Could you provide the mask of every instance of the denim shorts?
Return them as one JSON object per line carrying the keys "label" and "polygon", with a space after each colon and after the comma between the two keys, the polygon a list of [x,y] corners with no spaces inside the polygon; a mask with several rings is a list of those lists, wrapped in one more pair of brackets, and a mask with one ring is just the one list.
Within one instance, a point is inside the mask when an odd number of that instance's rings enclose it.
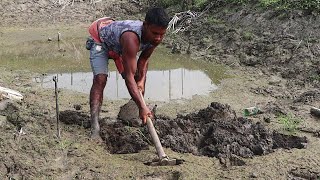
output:
{"label": "denim shorts", "polygon": [[108,66],[109,62],[107,50],[106,46],[104,43],[100,44],[98,44],[94,42],[95,43],[92,43],[90,50],[90,60],[91,68],[92,70],[94,75],[102,74],[106,74],[107,76],[108,70]]}

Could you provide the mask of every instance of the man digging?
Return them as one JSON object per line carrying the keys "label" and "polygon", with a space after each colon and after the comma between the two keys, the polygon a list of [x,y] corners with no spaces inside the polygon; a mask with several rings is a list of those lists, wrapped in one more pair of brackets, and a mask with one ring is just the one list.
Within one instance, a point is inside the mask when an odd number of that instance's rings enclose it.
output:
{"label": "man digging", "polygon": [[[88,30],[92,38],[87,41],[87,49],[90,50],[90,62],[94,77],[90,93],[91,134],[91,138],[96,139],[101,139],[99,134],[100,128],[98,120],[103,100],[103,92],[106,85],[109,59],[112,58],[115,62],[118,70],[124,79],[129,93],[139,109],[139,117],[145,125],[147,118],[152,116],[150,109],[145,105],[141,96],[140,95],[140,90],[144,95],[145,89],[146,75],[148,67],[149,58],[157,46],[161,43],[166,31],[166,29],[170,20],[163,8],[151,8],[147,13],[144,21],[127,20],[121,21],[116,21],[110,18],[101,18],[92,23]],[[138,52],[142,51],[137,61],[136,57]]]}

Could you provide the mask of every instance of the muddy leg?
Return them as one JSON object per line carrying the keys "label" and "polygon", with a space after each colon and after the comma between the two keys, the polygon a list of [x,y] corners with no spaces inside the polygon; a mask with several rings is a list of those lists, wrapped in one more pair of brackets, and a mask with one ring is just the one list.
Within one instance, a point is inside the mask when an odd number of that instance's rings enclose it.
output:
{"label": "muddy leg", "polygon": [[99,120],[99,116],[103,99],[103,91],[106,85],[107,77],[107,75],[103,74],[97,74],[99,75],[95,75],[93,80],[93,84],[91,88],[90,95],[90,104],[91,124],[91,138],[94,139],[101,139],[100,136],[99,132],[100,132]]}

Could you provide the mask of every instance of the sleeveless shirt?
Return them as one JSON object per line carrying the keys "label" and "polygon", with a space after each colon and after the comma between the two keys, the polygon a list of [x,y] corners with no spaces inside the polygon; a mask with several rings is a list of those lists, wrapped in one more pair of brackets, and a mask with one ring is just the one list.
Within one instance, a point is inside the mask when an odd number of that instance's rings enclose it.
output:
{"label": "sleeveless shirt", "polygon": [[128,31],[133,32],[138,36],[140,42],[140,46],[139,50],[142,51],[153,46],[149,43],[145,43],[147,44],[142,43],[142,39],[141,39],[143,23],[142,21],[126,20],[122,21],[115,21],[106,26],[101,28],[99,32],[100,33],[100,37],[106,45],[109,51],[113,51],[119,54],[122,54],[122,48],[120,44],[120,38],[123,33]]}

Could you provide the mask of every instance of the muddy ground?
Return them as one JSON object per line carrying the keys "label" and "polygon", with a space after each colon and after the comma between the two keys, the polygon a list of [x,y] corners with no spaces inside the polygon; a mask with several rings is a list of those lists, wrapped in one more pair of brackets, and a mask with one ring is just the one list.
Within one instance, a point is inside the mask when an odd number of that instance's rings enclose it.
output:
{"label": "muddy ground", "polygon": [[[320,107],[319,96],[320,67],[319,16],[298,11],[289,13],[270,11],[263,11],[250,7],[213,7],[208,11],[192,21],[194,25],[185,31],[174,35],[168,34],[163,44],[177,53],[185,53],[190,52],[195,61],[209,61],[226,65],[231,77],[220,82],[219,89],[208,96],[195,96],[192,100],[174,101],[168,103],[147,101],[150,105],[158,104],[156,116],[154,123],[166,152],[171,157],[183,159],[184,163],[178,166],[166,167],[151,167],[143,164],[157,157],[146,128],[138,126],[130,120],[135,116],[123,116],[120,112],[125,109],[126,100],[113,101],[105,100],[102,109],[101,120],[103,143],[89,140],[89,114],[88,95],[65,90],[59,91],[61,138],[57,139],[54,91],[40,88],[31,79],[39,74],[25,70],[12,70],[8,67],[1,67],[0,85],[20,91],[26,97],[20,102],[4,103],[0,104],[0,160],[0,179],[252,179],[320,179],[320,123],[318,118],[310,114],[310,107]],[[1,1],[2,17],[1,42],[9,42],[14,35],[12,29],[23,28],[37,29],[40,25],[45,32],[48,21],[64,26],[83,27],[96,17],[106,13],[124,18],[136,17],[139,11],[145,9],[143,5],[126,1],[91,4],[85,1],[75,1],[74,5],[60,5],[55,1]],[[244,107],[258,106],[262,112],[251,116],[243,116]],[[2,103],[6,99],[1,97]]]}

